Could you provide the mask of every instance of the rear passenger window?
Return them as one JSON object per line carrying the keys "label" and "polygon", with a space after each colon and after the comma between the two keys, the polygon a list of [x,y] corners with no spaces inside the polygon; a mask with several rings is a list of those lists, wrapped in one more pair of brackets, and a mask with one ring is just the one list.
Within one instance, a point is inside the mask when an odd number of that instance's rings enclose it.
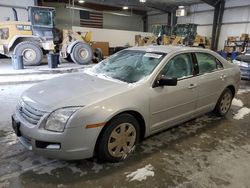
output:
{"label": "rear passenger window", "polygon": [[201,74],[213,71],[219,69],[223,68],[221,63],[213,56],[209,54],[205,53],[196,53],[196,56],[199,68],[199,73]]}

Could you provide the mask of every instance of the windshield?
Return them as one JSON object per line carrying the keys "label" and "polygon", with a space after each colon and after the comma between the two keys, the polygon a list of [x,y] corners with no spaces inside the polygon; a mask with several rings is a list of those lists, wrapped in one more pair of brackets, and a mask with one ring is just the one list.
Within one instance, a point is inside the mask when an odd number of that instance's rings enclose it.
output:
{"label": "windshield", "polygon": [[120,80],[129,83],[133,83],[137,82],[147,76],[150,75],[157,66],[165,56],[167,54],[161,53],[140,51],[130,50],[125,50],[115,54],[109,58],[104,60],[95,66],[93,67],[92,71],[97,74],[101,74],[111,78]]}
{"label": "windshield", "polygon": [[34,10],[32,17],[34,25],[39,26],[53,26],[53,16],[51,11],[47,10]]}

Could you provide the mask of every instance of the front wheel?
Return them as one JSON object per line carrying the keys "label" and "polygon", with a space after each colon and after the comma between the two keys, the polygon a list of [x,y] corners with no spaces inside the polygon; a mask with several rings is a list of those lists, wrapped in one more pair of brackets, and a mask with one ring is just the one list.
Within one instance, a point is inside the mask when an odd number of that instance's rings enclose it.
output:
{"label": "front wheel", "polygon": [[214,110],[214,112],[217,116],[221,116],[221,117],[226,115],[229,110],[230,109],[233,97],[232,91],[228,88],[226,88],[221,95],[218,101]]}
{"label": "front wheel", "polygon": [[71,53],[70,56],[74,63],[76,63],[82,65],[91,63],[93,55],[93,53],[92,49],[89,44],[83,43],[80,43],[76,44],[73,48]]}
{"label": "front wheel", "polygon": [[135,145],[139,140],[139,126],[138,122],[132,115],[128,114],[121,114],[114,118],[111,122],[107,124],[104,131],[100,136],[99,141],[97,147],[97,156],[99,160],[111,162],[118,162],[125,159],[133,150]]}

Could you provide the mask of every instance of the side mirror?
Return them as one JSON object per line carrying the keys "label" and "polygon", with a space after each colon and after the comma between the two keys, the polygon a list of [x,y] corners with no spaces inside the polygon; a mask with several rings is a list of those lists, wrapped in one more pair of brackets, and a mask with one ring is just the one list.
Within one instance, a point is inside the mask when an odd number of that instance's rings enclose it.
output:
{"label": "side mirror", "polygon": [[160,78],[158,81],[158,86],[176,86],[177,84],[177,78],[167,78],[163,77],[164,78]]}

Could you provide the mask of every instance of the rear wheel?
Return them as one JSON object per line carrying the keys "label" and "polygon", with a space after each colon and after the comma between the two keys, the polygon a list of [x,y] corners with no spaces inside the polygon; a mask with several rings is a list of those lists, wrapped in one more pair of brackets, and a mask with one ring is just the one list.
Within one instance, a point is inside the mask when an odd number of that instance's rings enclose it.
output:
{"label": "rear wheel", "polygon": [[230,109],[233,97],[232,91],[228,88],[226,88],[223,92],[218,101],[214,110],[215,114],[219,116],[225,116],[229,110]]}
{"label": "rear wheel", "polygon": [[89,44],[83,43],[80,43],[76,44],[73,48],[73,49],[70,55],[70,56],[73,61],[74,62],[78,64],[81,64],[82,65],[91,63],[92,59],[93,53],[92,49]]}
{"label": "rear wheel", "polygon": [[139,140],[139,125],[137,121],[132,115],[128,114],[121,114],[113,119],[107,126],[103,133],[100,136],[100,138],[97,147],[97,156],[99,160],[102,160],[112,162],[117,162],[125,159],[132,151],[135,145]]}
{"label": "rear wheel", "polygon": [[93,61],[94,63],[98,63],[104,59],[103,56],[102,50],[100,48],[96,48],[94,51],[93,57]]}
{"label": "rear wheel", "polygon": [[22,55],[23,57],[23,61],[24,65],[32,65],[30,66],[36,65],[40,65],[41,62],[43,57],[43,53],[40,47],[36,44],[32,42],[28,41],[25,41],[20,43],[15,47],[14,52],[15,55]]}

